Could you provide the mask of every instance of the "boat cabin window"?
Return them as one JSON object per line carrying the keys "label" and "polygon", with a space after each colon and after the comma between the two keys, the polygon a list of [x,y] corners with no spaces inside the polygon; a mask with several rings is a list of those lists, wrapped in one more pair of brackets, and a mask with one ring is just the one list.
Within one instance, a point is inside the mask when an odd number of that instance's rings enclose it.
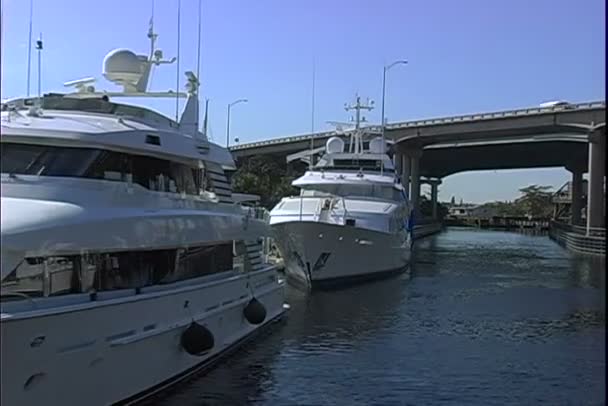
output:
{"label": "boat cabin window", "polygon": [[[241,271],[248,269],[247,249],[242,242],[229,241],[216,244],[180,249],[122,252],[39,258],[28,258],[23,261],[8,275],[1,282],[2,300],[14,300],[20,298],[19,293],[32,297],[53,296],[74,293],[97,292],[121,289],[133,289],[156,285],[165,284],[232,270],[236,264]],[[17,293],[15,296],[5,293]]]}
{"label": "boat cabin window", "polygon": [[161,280],[161,283],[167,283],[184,280],[207,275],[232,270],[233,266],[233,242],[210,245],[178,250],[176,265],[173,270],[166,277]]}
{"label": "boat cabin window", "polygon": [[127,182],[131,181],[151,190],[197,195],[201,189],[205,188],[204,173],[198,168],[194,168],[184,164],[148,156],[128,154],[119,152],[87,148],[63,147],[4,142],[1,147],[1,157],[0,161],[2,172],[18,175],[57,176],[66,177],[80,177]]}

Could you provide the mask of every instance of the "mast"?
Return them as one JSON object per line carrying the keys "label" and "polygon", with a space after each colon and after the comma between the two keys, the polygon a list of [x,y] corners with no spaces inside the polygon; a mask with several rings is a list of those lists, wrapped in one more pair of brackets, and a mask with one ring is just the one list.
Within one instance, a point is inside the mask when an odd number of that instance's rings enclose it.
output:
{"label": "mast", "polygon": [[363,139],[360,133],[360,126],[361,122],[366,122],[364,115],[363,117],[361,111],[369,111],[373,110],[374,106],[374,102],[367,99],[365,103],[362,103],[359,95],[357,93],[355,103],[349,105],[347,102],[345,105],[345,110],[348,111],[355,110],[355,129],[352,133],[350,143],[349,152],[355,153],[359,153],[363,152]]}
{"label": "mast", "polygon": [[32,39],[33,16],[33,0],[30,0],[30,4],[29,25],[28,48],[27,71],[27,97],[31,96],[30,95],[30,85],[31,65],[31,61]]}

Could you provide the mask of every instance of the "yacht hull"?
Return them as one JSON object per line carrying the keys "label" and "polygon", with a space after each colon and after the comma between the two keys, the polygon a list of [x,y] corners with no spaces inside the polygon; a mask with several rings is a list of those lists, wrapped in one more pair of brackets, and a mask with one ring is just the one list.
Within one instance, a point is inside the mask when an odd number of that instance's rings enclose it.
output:
{"label": "yacht hull", "polygon": [[410,260],[410,247],[404,235],[387,233],[349,226],[308,221],[291,221],[272,224],[276,243],[284,259],[285,270],[289,283],[299,287],[324,288],[332,288],[389,276],[406,271]]}
{"label": "yacht hull", "polygon": [[[71,295],[40,299],[48,306],[50,300],[62,302],[58,307],[37,309],[37,299],[3,303],[1,320],[2,350],[1,404],[6,405],[36,405],[52,400],[52,404],[71,405],[105,405],[138,401],[210,365],[258,332],[284,315],[284,285],[278,282],[275,267],[267,267],[261,270],[249,273],[232,273],[223,277],[216,275],[165,286],[151,286],[136,294],[130,289],[102,292],[93,300],[86,294]],[[213,335],[213,347],[200,355],[190,355],[182,344],[183,334],[192,322],[206,327]],[[265,307],[266,315],[262,323],[253,325],[244,317],[244,309],[253,296]]]}

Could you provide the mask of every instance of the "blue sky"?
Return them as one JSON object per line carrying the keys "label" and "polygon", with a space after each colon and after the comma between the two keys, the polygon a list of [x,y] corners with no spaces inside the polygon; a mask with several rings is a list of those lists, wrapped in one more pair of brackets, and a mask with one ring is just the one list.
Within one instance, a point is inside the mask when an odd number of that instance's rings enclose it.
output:
{"label": "blue sky", "polygon": [[[388,74],[386,114],[389,122],[535,106],[544,101],[560,99],[576,102],[605,99],[605,8],[603,0],[424,1],[386,0],[371,1],[203,0],[202,95],[210,100],[210,127],[213,140],[225,144],[226,104],[243,97],[250,102],[233,107],[230,138],[238,137],[241,142],[305,133],[311,130],[311,85],[313,58],[316,62],[316,131],[328,130],[327,120],[348,120],[342,106],[358,92],[381,103],[382,64],[398,59],[408,59],[409,65],[396,67]],[[42,31],[44,40],[42,79],[43,91],[64,91],[62,82],[88,76],[101,77],[101,61],[109,50],[123,46],[145,54],[149,48],[146,36],[152,0],[35,0],[33,32],[35,37]],[[475,202],[516,198],[518,188],[534,183],[562,186],[570,174],[561,168],[536,170],[465,173],[446,177],[440,188],[440,199],[448,200],[452,196]],[[26,94],[26,79],[29,0],[3,0],[2,99]],[[182,0],[181,71],[196,69],[198,0]],[[167,57],[176,56],[176,0],[156,0],[156,31],[160,34],[158,45]],[[153,75],[152,88],[158,91],[176,87],[175,65],[161,67]],[[168,115],[174,115],[174,102],[154,106]],[[37,69],[33,53],[32,90],[36,89]],[[367,115],[370,121],[380,122],[380,108]],[[97,87],[110,87],[102,79]]]}

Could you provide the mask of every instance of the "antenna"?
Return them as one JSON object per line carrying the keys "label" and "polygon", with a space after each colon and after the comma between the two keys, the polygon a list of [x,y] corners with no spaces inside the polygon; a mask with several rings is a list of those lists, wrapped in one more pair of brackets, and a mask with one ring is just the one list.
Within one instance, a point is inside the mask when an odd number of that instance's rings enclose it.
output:
{"label": "antenna", "polygon": [[[158,36],[154,31],[154,27],[155,5],[155,1],[151,0],[151,14],[149,24],[149,29],[147,35],[150,41],[150,51],[148,59],[150,61],[152,61],[154,57],[155,47],[156,40]],[[152,83],[153,72],[151,64],[149,68],[150,75],[149,75],[147,83]]]}
{"label": "antenna", "polygon": [[175,113],[175,121],[179,123],[179,98],[177,95],[179,93],[180,85],[180,44],[181,22],[181,0],[178,0],[177,13],[177,63],[176,72],[177,70],[176,78],[176,97],[175,102],[176,100]]}
{"label": "antenna", "polygon": [[[196,73],[199,84],[201,80],[200,74],[201,56],[201,31],[202,9],[202,0],[199,0],[198,5],[198,40],[197,49],[198,47],[197,56],[197,69]],[[204,130],[205,138],[206,136],[207,116],[208,100],[207,98],[205,105]],[[196,133],[198,133],[200,116],[200,111],[196,111]],[[200,93],[197,93],[197,110],[200,109]],[[179,89],[176,90],[179,91]]]}
{"label": "antenna", "polygon": [[152,60],[154,55],[155,47],[155,43],[158,36],[159,35],[154,32],[154,20],[155,2],[156,1],[152,0],[151,5],[151,16],[150,18],[148,34],[147,35],[150,40],[150,53],[149,60]]}
{"label": "antenna", "polygon": [[31,61],[32,39],[33,16],[33,0],[30,0],[30,7],[29,26],[28,49],[27,72],[27,96],[30,97],[30,85],[31,65]]}
{"label": "antenna", "polygon": [[310,145],[311,153],[309,160],[309,169],[311,169],[313,165],[314,157],[313,152],[314,148],[315,112],[315,89],[316,69],[316,65],[314,57],[313,58],[312,81],[312,85],[311,108],[311,141]]}
{"label": "antenna", "polygon": [[[4,9],[0,5],[0,75],[3,71],[3,62],[4,50],[3,46],[4,34],[4,26],[3,13]],[[0,93],[2,93],[2,90],[0,90]],[[10,117],[10,114],[7,116]]]}
{"label": "antenna", "polygon": [[40,103],[41,95],[41,55],[43,47],[42,34],[43,33],[40,33],[39,38],[36,42],[36,47],[38,54],[38,97]]}

